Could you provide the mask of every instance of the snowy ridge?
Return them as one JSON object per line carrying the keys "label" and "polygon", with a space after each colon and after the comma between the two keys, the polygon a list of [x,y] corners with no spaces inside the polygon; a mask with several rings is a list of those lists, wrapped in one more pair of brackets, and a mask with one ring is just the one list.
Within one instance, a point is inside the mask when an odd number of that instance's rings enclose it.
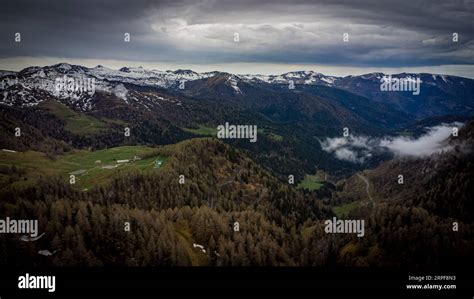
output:
{"label": "snowy ridge", "polygon": [[226,84],[230,86],[234,91],[237,94],[243,94],[239,87],[238,88],[238,83],[240,80],[237,76],[233,75],[229,75],[226,81]]}
{"label": "snowy ridge", "polygon": [[134,68],[128,67],[124,67],[119,70],[110,69],[99,65],[99,66],[87,70],[89,74],[101,80],[116,81],[144,86],[154,86],[168,88],[178,85],[182,81],[190,81],[207,78],[214,76],[214,73],[199,73],[189,70],[166,71],[150,70],[145,69],[142,67]]}
{"label": "snowy ridge", "polygon": [[[28,107],[36,105],[48,98],[54,98],[67,101],[82,111],[88,111],[93,109],[92,100],[96,91],[113,94],[129,105],[128,92],[125,83],[143,86],[151,86],[165,88],[176,88],[180,82],[202,79],[214,76],[215,72],[201,74],[188,70],[167,71],[147,70],[141,67],[135,68],[124,67],[119,70],[115,70],[101,66],[90,68],[62,63],[55,65],[43,67],[28,67],[17,73],[5,71],[0,72],[0,104],[12,106]],[[65,82],[63,88],[58,88],[58,80]]]}
{"label": "snowy ridge", "polygon": [[278,75],[252,75],[248,74],[244,75],[239,75],[239,77],[248,82],[263,82],[271,84],[289,84],[291,80],[295,84],[299,84],[314,85],[316,84],[329,86],[333,86],[339,77],[331,76],[326,76],[320,73],[315,72],[311,71],[300,71],[296,72],[289,72],[284,74]]}
{"label": "snowy ridge", "polygon": [[[112,69],[99,65],[93,68],[86,67],[64,63],[43,67],[28,67],[19,72],[0,70],[0,104],[12,106],[27,107],[34,106],[47,99],[62,100],[82,111],[88,111],[93,109],[93,99],[96,92],[109,93],[129,104],[133,102],[138,103],[138,98],[145,99],[127,89],[128,84],[178,90],[181,83],[209,78],[222,74],[227,76],[225,84],[231,87],[236,94],[245,95],[239,82],[245,82],[251,84],[274,84],[319,85],[333,87],[344,88],[349,81],[356,80],[357,87],[367,83],[374,85],[380,83],[382,78],[387,75],[380,73],[370,73],[358,76],[349,76],[343,77],[329,76],[313,71],[302,71],[290,72],[278,75],[255,75],[249,74],[239,75],[217,72],[198,73],[191,70],[162,71],[145,69],[141,67],[124,67],[118,70]],[[465,78],[443,75],[402,73],[390,75],[394,78],[423,77],[422,83],[433,86],[442,86],[449,89],[455,81],[464,84],[463,80],[472,80]],[[143,103],[147,108],[154,103],[158,106],[162,99],[156,98],[147,103]],[[58,89],[58,80],[63,80],[64,86]],[[181,102],[176,101],[176,105],[180,106]]]}

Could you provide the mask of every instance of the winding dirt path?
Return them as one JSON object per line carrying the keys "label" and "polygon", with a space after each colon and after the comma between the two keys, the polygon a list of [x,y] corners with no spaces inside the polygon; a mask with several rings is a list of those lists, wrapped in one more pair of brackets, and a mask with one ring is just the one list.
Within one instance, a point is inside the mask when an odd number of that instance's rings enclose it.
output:
{"label": "winding dirt path", "polygon": [[366,186],[366,192],[368,196],[368,197],[373,204],[374,202],[372,196],[370,195],[369,188],[370,184],[367,178],[362,175],[358,173],[357,172],[357,176],[363,180],[365,182]]}

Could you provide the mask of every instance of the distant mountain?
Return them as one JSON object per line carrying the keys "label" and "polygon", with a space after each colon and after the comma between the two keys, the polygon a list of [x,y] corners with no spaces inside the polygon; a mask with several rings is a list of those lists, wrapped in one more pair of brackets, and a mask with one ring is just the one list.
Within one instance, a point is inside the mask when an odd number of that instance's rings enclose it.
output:
{"label": "distant mountain", "polygon": [[296,72],[290,72],[279,75],[239,75],[242,79],[249,82],[253,82],[257,83],[262,82],[273,84],[284,84],[289,85],[291,81],[295,84],[317,85],[334,86],[336,82],[341,78],[333,76],[326,76],[320,73],[315,72],[311,71],[298,71]]}
{"label": "distant mountain", "polygon": [[382,91],[380,87],[383,79],[386,75],[382,73],[371,73],[358,76],[352,76],[340,77],[328,76],[318,73],[304,71],[306,72],[292,72],[276,76],[250,75],[241,76],[243,79],[254,83],[264,83],[290,85],[290,80],[296,85],[302,85],[306,86],[310,85],[335,87],[349,91],[365,97],[379,103],[390,104],[392,108],[399,110],[418,119],[434,116],[449,114],[470,115],[474,115],[474,80],[455,76],[428,74],[424,73],[420,74],[408,73],[394,74],[390,77],[399,79],[406,78],[421,78],[420,95],[414,95],[411,91],[399,92],[392,92]]}
{"label": "distant mountain", "polygon": [[[326,77],[321,74],[312,72],[295,72],[273,77],[264,82],[257,78],[249,79],[249,77],[217,72],[199,74],[190,70],[163,71],[147,70],[140,68],[122,68],[118,71],[99,66],[90,68],[62,63],[42,68],[38,67],[31,67],[14,74],[7,75],[1,78],[6,82],[1,103],[14,107],[34,106],[45,100],[56,99],[78,111],[94,111],[107,108],[103,99],[115,99],[115,107],[119,101],[138,109],[161,113],[165,117],[176,113],[172,110],[195,109],[197,105],[206,105],[206,103],[189,103],[196,99],[218,100],[241,110],[252,109],[277,122],[301,122],[340,129],[345,126],[364,131],[375,133],[374,128],[387,128],[396,127],[407,122],[408,116],[398,111],[392,111],[382,104],[371,104],[369,99],[347,93],[334,91],[328,99],[328,93],[312,91],[305,86],[327,86],[335,84],[336,77]],[[66,78],[80,82],[94,80],[94,92],[62,89],[58,90],[56,80]],[[298,88],[287,90],[282,82],[293,79]]]}
{"label": "distant mountain", "polygon": [[182,70],[161,72],[163,71],[147,70],[140,68],[122,68],[119,70],[113,70],[100,65],[94,68],[88,68],[76,65],[62,63],[60,64],[44,67],[29,67],[17,73],[10,72],[3,74],[0,80],[4,82],[2,90],[3,96],[0,100],[0,103],[11,106],[33,106],[48,98],[55,97],[59,99],[67,100],[80,111],[88,111],[93,109],[93,100],[94,94],[86,92],[80,92],[65,90],[57,90],[56,80],[66,77],[73,79],[77,82],[94,79],[94,91],[112,94],[127,102],[134,99],[133,94],[128,94],[128,90],[123,84],[132,84],[138,86],[142,86],[164,88],[178,87],[180,82],[194,80],[212,76],[214,73],[208,73],[200,74],[190,71],[184,71]]}
{"label": "distant mountain", "polygon": [[[290,89],[294,87],[295,91],[308,86],[324,86],[343,89],[400,111],[417,119],[448,114],[473,115],[474,111],[474,100],[472,96],[474,89],[474,80],[453,76],[429,74],[409,74],[405,73],[392,75],[393,78],[421,77],[421,89],[419,95],[414,95],[410,92],[392,92],[380,91],[381,80],[385,75],[381,73],[372,73],[359,76],[348,76],[344,77],[328,76],[312,71],[289,72],[281,75],[240,75],[218,72],[197,73],[191,70],[162,71],[145,69],[141,67],[124,67],[119,70],[114,70],[100,65],[93,68],[88,68],[81,66],[62,63],[44,67],[29,67],[19,72],[1,71],[0,75],[2,94],[0,98],[0,103],[8,105],[23,106],[30,106],[38,104],[45,96],[44,92],[59,98],[69,98],[82,111],[92,110],[91,96],[77,93],[67,94],[59,92],[55,89],[55,80],[65,75],[76,79],[87,78],[95,80],[95,87],[97,91],[112,93],[126,101],[133,99],[133,95],[127,95],[128,90],[123,84],[131,84],[144,87],[154,87],[212,97],[219,96],[226,96],[233,97],[246,95],[240,86],[244,83],[261,88],[271,88],[278,86]],[[203,85],[189,83],[212,78]],[[215,86],[212,92],[204,89]],[[220,82],[225,84],[221,87],[217,86]]]}
{"label": "distant mountain", "polygon": [[443,75],[427,74],[415,74],[405,73],[392,75],[392,78],[421,78],[420,95],[414,95],[411,91],[399,92],[387,92],[380,89],[381,80],[385,75],[381,73],[372,73],[360,76],[348,76],[337,80],[335,86],[369,98],[376,102],[390,104],[395,107],[408,114],[412,115],[417,119],[428,117],[450,114],[469,115],[474,115],[474,80],[460,77]]}
{"label": "distant mountain", "polygon": [[[49,141],[47,148],[62,148],[61,140],[70,143],[75,147],[101,148],[126,144],[169,144],[193,137],[188,129],[203,126],[212,129],[225,122],[237,124],[253,124],[260,128],[258,146],[244,141],[227,141],[249,152],[257,161],[275,173],[283,175],[290,171],[300,177],[318,167],[329,172],[336,172],[357,169],[362,166],[338,160],[322,150],[318,140],[327,137],[341,136],[344,128],[349,128],[352,134],[381,136],[398,132],[413,125],[425,115],[432,117],[441,117],[447,114],[466,117],[471,115],[473,80],[459,77],[421,74],[422,84],[420,96],[415,96],[405,92],[380,92],[381,72],[361,76],[333,77],[310,71],[291,72],[280,75],[238,75],[222,72],[197,73],[191,70],[161,71],[126,66],[117,71],[100,65],[92,68],[63,63],[44,67],[30,67],[17,72],[0,72],[0,108],[6,116],[3,122],[3,132],[8,133],[17,122],[32,131],[39,129],[42,137],[31,139],[28,143],[40,149],[42,140]],[[23,149],[28,148],[28,144],[19,145],[11,135],[1,136],[5,142]],[[130,140],[123,137],[123,130],[127,126],[135,132]],[[93,79],[93,90],[87,89]],[[58,89],[58,80],[64,85]],[[74,84],[68,89],[69,80]]]}

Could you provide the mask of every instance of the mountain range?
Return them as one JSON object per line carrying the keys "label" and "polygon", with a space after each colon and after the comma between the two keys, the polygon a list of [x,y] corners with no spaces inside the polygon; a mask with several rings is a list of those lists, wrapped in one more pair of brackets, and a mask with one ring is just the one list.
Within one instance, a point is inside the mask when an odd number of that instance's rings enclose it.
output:
{"label": "mountain range", "polygon": [[[237,75],[215,71],[211,72],[199,73],[190,70],[162,71],[145,69],[141,67],[124,67],[116,71],[99,65],[93,68],[63,63],[55,65],[42,67],[29,67],[18,72],[6,71],[0,71],[0,77],[5,81],[2,104],[11,105],[33,105],[40,100],[28,95],[28,89],[20,94],[21,100],[15,98],[15,94],[8,90],[8,80],[19,80],[23,88],[30,89],[42,90],[52,95],[56,94],[54,82],[56,78],[66,75],[73,78],[94,78],[97,90],[113,93],[125,101],[133,97],[123,95],[116,89],[119,84],[132,84],[138,86],[179,90],[180,83],[184,82],[182,89],[187,90],[184,86],[189,82],[203,82],[206,88],[212,87],[219,88],[216,84],[221,83],[234,92],[236,96],[247,96],[240,86],[243,82],[257,88],[288,87],[292,84],[296,86],[324,86],[342,89],[384,104],[388,104],[418,118],[443,114],[471,114],[473,107],[471,95],[474,88],[473,79],[445,75],[405,73],[391,74],[392,78],[420,78],[422,86],[420,96],[410,95],[410,92],[388,93],[381,91],[380,86],[382,78],[388,75],[381,73],[371,73],[358,76],[348,76],[344,77],[328,76],[312,71],[289,72],[281,75]],[[79,108],[83,111],[89,111],[92,107],[85,105]]]}
{"label": "mountain range", "polygon": [[[294,266],[447,266],[473,256],[471,201],[472,179],[474,80],[452,76],[428,74],[395,74],[392,78],[421,78],[420,94],[381,91],[381,73],[342,77],[328,76],[310,71],[292,72],[279,75],[242,75],[219,72],[198,73],[190,70],[160,71],[126,67],[114,70],[101,66],[92,68],[62,63],[44,67],[30,67],[17,72],[0,70],[0,214],[40,219],[40,230],[47,234],[39,241],[26,244],[17,238],[0,235],[0,264],[88,266],[210,265],[215,266],[277,265]],[[345,234],[327,235],[324,230],[324,220],[333,218],[366,220],[366,238]],[[258,143],[244,139],[217,139],[217,127],[225,123],[258,126]],[[383,148],[381,144],[404,150],[411,146],[414,156],[404,156]],[[135,233],[123,236],[123,222],[129,222]],[[418,155],[420,151],[433,145],[433,135],[437,143],[429,155]],[[349,159],[356,149],[363,153],[363,159]],[[52,255],[37,257],[46,247]],[[453,234],[454,221],[461,227]],[[456,136],[450,132],[455,127],[460,130]],[[405,183],[398,183],[401,174]]]}
{"label": "mountain range", "polygon": [[[446,116],[452,119],[469,119],[473,114],[474,103],[472,96],[474,89],[474,80],[452,76],[425,74],[396,74],[394,78],[421,77],[421,93],[415,96],[410,92],[384,92],[380,90],[380,81],[384,74],[374,73],[358,76],[336,77],[310,71],[291,72],[280,75],[238,75],[221,72],[198,73],[190,70],[161,71],[127,67],[115,70],[100,66],[92,68],[62,63],[44,67],[29,67],[18,72],[2,71],[0,79],[3,87],[0,94],[0,104],[6,115],[3,121],[5,130],[13,130],[13,124],[23,124],[25,129],[40,130],[42,135],[70,143],[74,146],[98,148],[134,143],[147,144],[169,144],[192,137],[198,128],[215,128],[224,122],[257,125],[262,136],[258,146],[241,141],[228,141],[236,146],[252,153],[256,160],[277,174],[286,176],[288,172],[295,173],[299,179],[317,167],[334,174],[342,173],[360,166],[338,160],[322,150],[319,141],[326,137],[340,136],[345,128],[349,129],[351,134],[381,136],[397,134],[425,119],[434,119],[441,123]],[[71,89],[57,90],[57,81],[66,79],[83,84]],[[128,140],[124,138],[122,132],[125,127],[130,127],[134,133]],[[6,146],[17,141],[7,134],[1,134]],[[374,155],[367,163],[377,163],[387,157]],[[86,87],[94,79],[94,90],[81,90],[82,86]],[[43,115],[41,121],[35,121],[38,109]],[[51,123],[44,123],[43,119],[50,119]]]}

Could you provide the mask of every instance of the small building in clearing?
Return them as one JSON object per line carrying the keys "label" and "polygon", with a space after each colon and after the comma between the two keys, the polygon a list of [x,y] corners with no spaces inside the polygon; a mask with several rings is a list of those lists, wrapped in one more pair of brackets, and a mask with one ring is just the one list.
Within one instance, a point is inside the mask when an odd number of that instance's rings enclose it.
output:
{"label": "small building in clearing", "polygon": [[117,165],[104,165],[100,168],[105,169],[113,169],[117,167]]}
{"label": "small building in clearing", "polygon": [[158,160],[155,160],[155,168],[159,168],[162,164],[162,161]]}
{"label": "small building in clearing", "polygon": [[76,175],[74,176],[78,175],[81,175],[85,173],[87,171],[83,169],[75,171],[68,173],[71,175]]}

